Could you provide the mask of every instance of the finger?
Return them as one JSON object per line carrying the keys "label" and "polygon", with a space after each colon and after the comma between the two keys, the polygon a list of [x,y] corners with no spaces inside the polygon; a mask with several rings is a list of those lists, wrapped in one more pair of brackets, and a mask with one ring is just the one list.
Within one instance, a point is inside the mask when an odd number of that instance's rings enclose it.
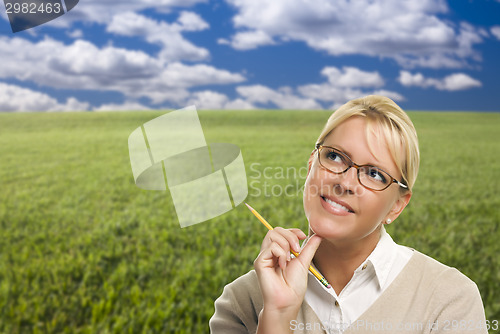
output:
{"label": "finger", "polygon": [[292,228],[288,230],[291,231],[293,233],[301,240],[305,239],[307,236],[303,231],[297,228]]}
{"label": "finger", "polygon": [[276,243],[273,243],[271,246],[270,251],[273,257],[277,258],[279,267],[283,270],[286,268],[286,264],[289,259],[290,259],[289,252],[287,252]]}
{"label": "finger", "polygon": [[275,243],[279,245],[287,254],[287,258],[290,259],[290,244],[287,238],[278,230],[274,230],[269,232],[267,234],[264,242],[262,248],[267,248],[271,247],[273,243]]}
{"label": "finger", "polygon": [[322,239],[322,238],[316,235],[315,235],[310,238],[309,239],[299,255],[299,257],[298,258],[305,268],[309,267],[312,260],[316,251],[321,243]]}
{"label": "finger", "polygon": [[293,249],[296,252],[300,252],[300,247],[297,229],[286,229],[279,227],[278,227],[273,230],[277,232],[286,239],[289,245],[289,248]]}
{"label": "finger", "polygon": [[279,244],[273,242],[267,247],[262,249],[260,253],[254,262],[254,265],[264,268],[265,267],[276,267],[276,266],[282,257],[286,263],[287,257],[290,253],[285,251]]}

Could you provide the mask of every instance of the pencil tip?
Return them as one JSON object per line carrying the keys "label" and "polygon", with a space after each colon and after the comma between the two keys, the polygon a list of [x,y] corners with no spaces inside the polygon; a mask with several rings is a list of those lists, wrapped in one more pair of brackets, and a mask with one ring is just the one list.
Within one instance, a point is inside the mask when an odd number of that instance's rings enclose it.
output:
{"label": "pencil tip", "polygon": [[250,205],[245,202],[244,202],[247,207],[252,211],[253,211],[253,209]]}

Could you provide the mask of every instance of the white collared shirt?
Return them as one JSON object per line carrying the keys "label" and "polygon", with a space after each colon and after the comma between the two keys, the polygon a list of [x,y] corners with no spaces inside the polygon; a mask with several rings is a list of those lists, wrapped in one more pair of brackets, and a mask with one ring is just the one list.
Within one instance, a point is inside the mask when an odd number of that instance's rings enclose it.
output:
{"label": "white collared shirt", "polygon": [[392,282],[408,262],[414,251],[404,246],[397,245],[382,226],[380,239],[376,247],[368,257],[355,271],[351,279],[338,296],[333,288],[327,289],[309,272],[308,287],[305,296],[305,300],[318,316],[328,333],[342,333],[350,325],[356,321],[375,301]]}

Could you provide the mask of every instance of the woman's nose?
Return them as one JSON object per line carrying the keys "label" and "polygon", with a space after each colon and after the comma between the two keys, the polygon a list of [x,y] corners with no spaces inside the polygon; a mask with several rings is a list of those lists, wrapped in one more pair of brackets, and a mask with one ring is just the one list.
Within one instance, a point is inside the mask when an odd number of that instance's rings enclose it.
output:
{"label": "woman's nose", "polygon": [[348,170],[341,174],[337,174],[336,182],[335,187],[337,187],[341,189],[343,193],[348,194],[352,194],[356,193],[355,189],[359,186],[359,182],[357,176],[357,170],[353,165],[352,167],[348,169]]}

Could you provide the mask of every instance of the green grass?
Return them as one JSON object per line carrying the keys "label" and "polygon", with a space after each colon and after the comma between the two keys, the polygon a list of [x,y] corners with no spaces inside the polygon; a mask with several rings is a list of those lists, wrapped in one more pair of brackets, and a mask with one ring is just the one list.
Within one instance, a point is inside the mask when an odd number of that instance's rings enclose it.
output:
{"label": "green grass", "polygon": [[[163,112],[136,112],[131,113],[72,113],[0,114],[0,333],[208,333],[208,321],[213,312],[213,302],[220,295],[225,284],[251,269],[266,230],[243,206],[205,223],[180,229],[169,192],[144,191],[134,185],[128,156],[127,139],[132,130]],[[412,201],[397,222],[389,227],[389,232],[398,243],[410,246],[462,271],[477,283],[482,295],[488,320],[500,320],[500,269],[499,194],[500,114],[410,112],[419,134],[422,162]],[[250,187],[248,201],[274,225],[307,229],[300,192],[307,160],[316,139],[330,113],[315,111],[202,111],[199,116],[208,142],[228,142],[238,145],[242,151]]]}

